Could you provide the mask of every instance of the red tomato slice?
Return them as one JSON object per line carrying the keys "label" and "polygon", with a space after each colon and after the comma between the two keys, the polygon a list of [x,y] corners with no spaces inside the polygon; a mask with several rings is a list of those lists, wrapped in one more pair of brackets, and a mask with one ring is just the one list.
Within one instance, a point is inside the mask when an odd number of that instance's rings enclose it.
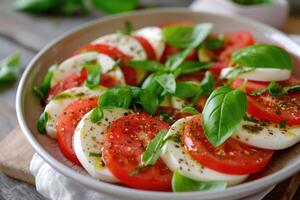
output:
{"label": "red tomato slice", "polygon": [[144,38],[140,36],[133,36],[143,47],[146,52],[147,56],[149,60],[157,60],[157,58],[154,50],[151,44]]}
{"label": "red tomato slice", "polygon": [[[129,56],[120,51],[116,48],[108,45],[102,44],[97,44],[95,45],[89,45],[82,47],[76,51],[73,55],[76,55],[81,53],[85,51],[94,51],[105,54],[105,55],[109,56],[115,60],[120,59],[121,59],[121,66],[120,66],[124,76],[127,85],[137,85],[137,74],[135,69],[127,66],[126,67],[124,63],[129,61],[133,58]],[[148,41],[142,38],[137,39],[145,49],[146,52],[151,54],[150,50],[151,46]]]}
{"label": "red tomato slice", "polygon": [[97,106],[97,101],[98,97],[91,97],[89,98],[88,98],[76,101],[73,102],[64,109],[61,113],[58,118],[57,127],[57,133],[58,143],[61,151],[65,156],[66,158],[75,163],[79,165],[80,165],[80,162],[79,162],[73,149],[73,135],[76,128],[79,122],[84,115],[92,109]]}
{"label": "red tomato slice", "polygon": [[224,67],[227,67],[230,61],[232,53],[237,50],[254,44],[255,42],[253,36],[250,32],[244,31],[239,31],[235,32],[230,32],[225,35],[227,39],[224,49],[220,54],[217,62],[216,62],[215,66],[210,67],[209,70],[213,73],[219,75],[219,74]]}
{"label": "red tomato slice", "polygon": [[141,164],[141,156],[147,145],[155,136],[160,130],[169,129],[169,125],[159,119],[146,114],[134,114],[125,116],[117,120],[111,124],[108,130],[103,152],[104,159],[109,170],[125,185],[135,188],[147,190],[156,190],[165,191],[171,189],[171,181],[172,173],[162,161],[160,160],[154,165],[134,176],[129,176],[129,174],[137,169]]}
{"label": "red tomato slice", "polygon": [[[180,52],[181,50],[168,44],[166,44],[165,49],[162,56],[160,60],[161,63],[165,63],[169,57],[176,54]],[[197,55],[197,54],[196,50],[192,50],[192,51],[188,56],[186,59],[186,60],[191,61],[196,61],[198,60]]]}
{"label": "red tomato slice", "polygon": [[[256,97],[252,96],[248,96],[247,99],[248,101],[247,112],[254,117],[261,120],[266,120],[273,123],[278,123],[285,122],[289,125],[300,125],[300,92],[290,92],[282,97],[275,97],[269,94],[270,93],[265,93],[261,95]],[[248,82],[245,88],[246,92],[258,91],[268,87],[268,83],[255,81],[248,81]],[[296,77],[292,77],[288,80],[279,83],[285,86],[288,86],[300,84],[300,80],[295,78]],[[237,88],[243,84],[243,80],[239,79],[233,82],[232,87]]]}
{"label": "red tomato slice", "polygon": [[[58,83],[50,89],[47,99],[48,101],[51,100],[52,97],[65,90],[75,87],[81,86],[87,78],[87,72],[85,68],[84,67],[80,74],[75,72],[70,73],[69,75],[64,78]],[[111,87],[122,84],[117,80],[117,78],[111,74],[103,74],[101,78],[100,85],[107,87]]]}
{"label": "red tomato slice", "polygon": [[230,138],[217,148],[211,145],[204,134],[201,123],[201,116],[197,115],[190,120],[186,125],[183,132],[184,143],[191,157],[203,165],[209,168],[223,173],[232,174],[239,174],[239,175],[255,173],[263,169],[270,161],[274,151],[270,150],[260,149],[244,144],[232,138]]}

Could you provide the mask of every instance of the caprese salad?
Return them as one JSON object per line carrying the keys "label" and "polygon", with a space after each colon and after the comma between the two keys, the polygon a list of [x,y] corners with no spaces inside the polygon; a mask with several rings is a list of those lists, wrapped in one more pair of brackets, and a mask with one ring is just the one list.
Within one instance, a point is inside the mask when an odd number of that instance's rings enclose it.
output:
{"label": "caprese salad", "polygon": [[274,151],[290,147],[300,141],[300,80],[292,76],[293,64],[290,54],[284,49],[278,46],[256,42],[252,34],[246,31],[236,31],[224,33],[213,32],[213,24],[181,21],[165,23],[158,26],[151,26],[133,30],[131,23],[126,21],[125,30],[102,36],[75,51],[71,56],[61,63],[51,66],[40,85],[33,87],[34,91],[39,97],[45,108],[38,121],[37,125],[38,131],[56,140],[63,155],[75,164],[81,166],[95,179],[144,190],[183,192],[222,189],[241,183],[253,174],[261,171],[266,167],[274,155]]}

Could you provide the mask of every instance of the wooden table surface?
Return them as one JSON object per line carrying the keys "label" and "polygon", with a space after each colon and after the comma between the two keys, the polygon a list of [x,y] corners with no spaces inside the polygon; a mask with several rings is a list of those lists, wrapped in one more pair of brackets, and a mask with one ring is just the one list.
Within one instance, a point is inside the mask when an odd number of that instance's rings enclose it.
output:
{"label": "wooden table surface", "polygon": [[[90,16],[76,17],[60,17],[38,16],[17,12],[15,12],[11,6],[11,0],[0,0],[0,60],[12,54],[17,51],[19,51],[22,57],[22,65],[24,69],[26,66],[36,53],[50,41],[64,32],[80,24],[99,17],[104,16],[104,14],[99,12],[93,12]],[[17,83],[8,88],[4,88],[0,86],[0,103],[1,107],[0,112],[0,140],[3,138],[18,124],[15,112],[15,102]],[[4,199],[15,200],[36,200],[45,199],[40,195],[38,194],[33,186],[21,182],[8,177],[0,172],[0,200]],[[162,1],[158,0],[142,0],[142,3],[158,4],[162,6],[188,6],[193,0],[166,0]],[[285,32],[293,34],[300,34],[300,17],[291,16],[287,22],[282,28]],[[294,199],[300,199],[300,192],[299,189]]]}

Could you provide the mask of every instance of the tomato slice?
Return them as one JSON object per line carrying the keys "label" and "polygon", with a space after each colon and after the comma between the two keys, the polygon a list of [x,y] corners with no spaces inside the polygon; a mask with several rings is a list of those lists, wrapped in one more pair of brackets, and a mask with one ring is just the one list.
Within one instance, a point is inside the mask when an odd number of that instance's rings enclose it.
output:
{"label": "tomato slice", "polygon": [[153,60],[157,60],[157,58],[154,50],[152,46],[148,41],[148,40],[140,36],[133,36],[143,47],[146,52],[148,59]]}
{"label": "tomato slice", "polygon": [[230,138],[224,142],[221,146],[217,147],[212,146],[207,139],[202,128],[201,121],[201,117],[202,116],[198,115],[189,120],[183,130],[183,141],[191,157],[203,165],[209,168],[223,173],[230,174],[239,174],[239,175],[255,173],[263,169],[270,161],[274,151],[256,148],[242,143],[232,138]]}
{"label": "tomato slice", "polygon": [[135,188],[147,190],[156,190],[165,191],[171,189],[171,181],[172,173],[163,162],[161,159],[156,164],[138,174],[130,177],[129,174],[137,169],[141,164],[141,156],[147,145],[155,136],[160,130],[169,129],[169,125],[159,119],[146,114],[133,114],[131,115],[125,116],[117,120],[111,124],[107,132],[107,136],[104,145],[103,155],[107,166],[112,173],[125,185]]}
{"label": "tomato slice", "polygon": [[[81,73],[72,72],[64,78],[58,83],[50,89],[47,99],[48,101],[51,100],[52,97],[65,90],[75,87],[81,86],[87,78],[87,72],[85,68],[83,68],[81,72]],[[112,87],[121,84],[113,74],[102,74],[100,85],[107,87]]]}
{"label": "tomato slice", "polygon": [[[102,44],[98,44],[94,45],[89,45],[81,47],[81,48],[74,52],[73,56],[81,53],[87,51],[94,51],[105,54],[105,55],[109,56],[115,60],[121,59],[120,67],[123,73],[126,83],[126,84],[135,86],[136,84],[137,86],[137,74],[135,69],[131,67],[125,65],[124,63],[129,61],[133,58],[127,55],[126,55],[122,52],[116,48],[108,45]],[[153,53],[150,52],[152,47],[147,40],[144,39],[140,37],[137,39],[145,49],[146,52],[152,54],[154,53],[154,57],[155,55],[153,48]]]}
{"label": "tomato slice", "polygon": [[57,137],[59,146],[61,151],[65,156],[68,159],[76,164],[80,165],[80,162],[79,162],[75,153],[73,149],[73,135],[76,128],[79,122],[84,115],[92,109],[97,106],[97,101],[98,97],[91,97],[89,98],[84,99],[76,101],[75,101],[68,105],[61,113],[58,118],[57,125]]}
{"label": "tomato slice", "polygon": [[224,48],[221,53],[220,53],[217,61],[215,65],[209,68],[210,71],[215,74],[219,75],[219,74],[224,67],[227,67],[230,61],[232,53],[237,50],[254,44],[255,42],[253,36],[250,32],[244,31],[238,31],[236,32],[232,32],[226,33],[225,37],[227,40]]}
{"label": "tomato slice", "polygon": [[[247,112],[254,117],[261,120],[266,120],[273,123],[278,123],[285,122],[289,125],[300,125],[300,92],[293,91],[280,97],[275,97],[269,94],[270,93],[265,93],[259,96],[253,97],[255,96],[248,96],[247,98],[248,104],[247,108]],[[268,83],[255,81],[248,81],[246,86],[244,90],[248,92],[258,91],[268,87]],[[289,80],[281,82],[279,83],[285,86],[297,85],[300,84],[300,80],[292,76]],[[233,82],[231,86],[234,88],[240,87],[243,83],[243,79],[238,79]]]}

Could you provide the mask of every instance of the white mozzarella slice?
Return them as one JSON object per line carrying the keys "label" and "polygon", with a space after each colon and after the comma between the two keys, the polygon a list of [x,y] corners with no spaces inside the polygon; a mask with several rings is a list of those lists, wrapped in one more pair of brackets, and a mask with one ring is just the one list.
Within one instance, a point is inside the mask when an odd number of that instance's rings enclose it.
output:
{"label": "white mozzarella slice", "polygon": [[83,86],[84,87],[77,87],[66,90],[64,92],[60,93],[52,98],[52,99],[46,106],[44,112],[46,112],[48,116],[48,119],[46,123],[46,131],[48,135],[52,138],[57,138],[57,133],[56,124],[59,116],[62,111],[71,103],[78,100],[94,96],[97,96],[101,94],[105,91],[105,88],[103,87],[96,88],[92,90],[88,88]]}
{"label": "white mozzarella slice", "polygon": [[132,37],[127,35],[115,33],[112,34],[106,35],[105,35],[99,38],[92,42],[92,44],[106,44],[116,48],[122,52],[126,55],[130,56],[135,60],[143,60],[147,59],[147,55],[141,44],[135,39]]}
{"label": "white mozzarella slice", "polygon": [[299,142],[300,142],[300,126],[286,126],[286,128],[279,128],[278,125],[261,122],[252,122],[243,120],[240,124],[236,129],[234,133],[233,137],[244,143],[260,148],[267,149],[278,150],[287,148]]}
{"label": "white mozzarella slice", "polygon": [[162,29],[160,27],[152,26],[150,27],[145,27],[138,30],[134,32],[134,35],[140,36],[146,39],[151,45],[156,55],[157,60],[159,60],[161,57],[164,51],[165,47],[165,43],[163,37]]}
{"label": "white mozzarella slice", "polygon": [[110,109],[103,109],[103,117],[98,123],[93,123],[90,118],[91,111],[86,114],[79,123],[75,131],[73,139],[73,148],[78,159],[82,165],[92,177],[105,181],[110,182],[118,182],[117,178],[113,176],[106,166],[102,158],[102,152],[106,131],[109,125],[114,121],[128,114],[132,114],[132,111],[120,108],[114,108]]}
{"label": "white mozzarella slice", "polygon": [[173,108],[176,108],[181,110],[182,108],[188,104],[189,103],[185,100],[181,98],[173,96],[169,97],[171,98],[171,104]]}
{"label": "white mozzarella slice", "polygon": [[[291,71],[289,70],[284,69],[268,68],[256,68],[255,70],[245,73],[239,75],[238,77],[241,78],[256,81],[270,82],[273,81],[283,81],[289,79],[291,75]],[[227,74],[235,68],[232,67],[227,67],[223,69],[222,70],[220,76],[222,78],[226,78]]]}
{"label": "white mozzarella slice", "polygon": [[[239,183],[246,179],[248,175],[234,175],[226,174],[207,168],[191,158],[188,153],[185,149],[179,141],[179,143],[174,141],[168,141],[165,145],[161,157],[169,168],[173,171],[178,170],[183,175],[192,179],[200,181],[224,181],[228,183],[228,185],[234,185]],[[168,136],[180,134],[187,121],[193,117],[187,117],[179,120],[172,125],[167,135]]]}

